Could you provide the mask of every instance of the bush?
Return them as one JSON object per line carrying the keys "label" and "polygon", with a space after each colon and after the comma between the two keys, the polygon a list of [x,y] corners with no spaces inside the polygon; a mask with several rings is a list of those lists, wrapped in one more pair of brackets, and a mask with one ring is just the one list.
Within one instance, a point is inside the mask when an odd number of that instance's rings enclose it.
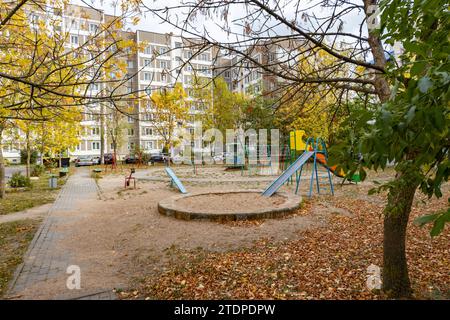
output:
{"label": "bush", "polygon": [[39,164],[38,164],[34,166],[33,165],[31,172],[31,176],[36,177],[37,177],[43,174],[45,170],[45,167]]}
{"label": "bush", "polygon": [[15,172],[12,176],[8,183],[9,183],[10,187],[14,188],[27,187],[31,187],[31,183],[30,179],[23,175],[19,172]]}
{"label": "bush", "polygon": [[[20,160],[21,164],[26,164],[27,160],[27,153],[26,149],[22,149],[21,151],[20,149]],[[32,164],[36,163],[38,156],[38,151],[36,150],[31,150],[30,157],[30,164]]]}

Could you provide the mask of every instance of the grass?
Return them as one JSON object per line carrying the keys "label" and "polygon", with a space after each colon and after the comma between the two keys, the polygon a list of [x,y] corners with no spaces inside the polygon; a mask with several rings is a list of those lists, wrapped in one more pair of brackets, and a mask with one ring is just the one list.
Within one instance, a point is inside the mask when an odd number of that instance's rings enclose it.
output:
{"label": "grass", "polygon": [[16,268],[23,261],[23,257],[41,221],[26,219],[28,220],[23,220],[0,224],[0,298],[5,295],[8,288],[8,283],[11,279]]}
{"label": "grass", "polygon": [[61,186],[66,182],[66,178],[58,178],[58,188],[54,189],[49,189],[47,174],[45,174],[37,180],[32,180],[32,188],[28,188],[15,190],[11,188],[8,188],[5,198],[0,200],[0,215],[3,215],[28,209],[37,206],[53,202],[55,199]]}

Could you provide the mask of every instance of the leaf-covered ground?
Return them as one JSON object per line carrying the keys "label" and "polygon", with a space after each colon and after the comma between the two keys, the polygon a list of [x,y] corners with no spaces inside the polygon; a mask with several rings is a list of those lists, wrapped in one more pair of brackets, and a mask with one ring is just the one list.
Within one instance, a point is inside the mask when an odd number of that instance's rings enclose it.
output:
{"label": "leaf-covered ground", "polygon": [[[302,210],[302,214],[317,214],[325,206],[339,209],[328,211],[327,216],[328,223],[326,227],[301,232],[296,240],[275,243],[270,238],[258,241],[253,248],[227,252],[209,252],[202,250],[188,251],[174,250],[171,255],[171,261],[164,270],[157,274],[148,275],[135,289],[121,293],[121,297],[127,299],[379,299],[384,297],[376,292],[372,292],[366,288],[367,267],[372,264],[382,266],[382,218],[383,198],[378,196],[360,197],[344,194],[340,196],[316,199]],[[420,228],[410,222],[407,239],[407,252],[410,276],[416,298],[423,299],[450,298],[450,234],[448,226],[439,237],[431,239],[428,226]],[[421,196],[417,196],[410,221],[424,214],[447,208],[449,194],[445,194],[441,199],[424,202]]]}
{"label": "leaf-covered ground", "polygon": [[5,294],[8,287],[8,284],[12,277],[15,269],[23,260],[23,256],[27,249],[29,244],[33,237],[40,223],[40,220],[23,220],[19,221],[4,223],[0,224],[0,298]]}

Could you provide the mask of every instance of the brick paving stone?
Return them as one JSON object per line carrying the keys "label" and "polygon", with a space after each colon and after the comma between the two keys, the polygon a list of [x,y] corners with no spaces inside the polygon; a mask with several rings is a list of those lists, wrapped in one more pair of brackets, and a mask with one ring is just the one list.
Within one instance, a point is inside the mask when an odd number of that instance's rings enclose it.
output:
{"label": "brick paving stone", "polygon": [[[94,180],[89,175],[89,171],[79,171],[69,177],[59,194],[29,246],[28,250],[24,257],[24,261],[22,265],[18,267],[8,293],[11,296],[20,296],[21,291],[32,286],[38,288],[39,284],[47,280],[61,276],[66,276],[66,268],[71,264],[71,256],[69,252],[64,252],[56,254],[52,253],[58,248],[58,242],[65,237],[64,232],[58,231],[57,227],[77,218],[77,203],[84,200],[93,199],[97,198],[98,194],[98,189]],[[115,299],[111,291],[105,290],[104,292],[86,297],[88,299]],[[71,212],[70,216],[60,215],[65,212]],[[66,297],[59,297],[58,298],[63,299]]]}

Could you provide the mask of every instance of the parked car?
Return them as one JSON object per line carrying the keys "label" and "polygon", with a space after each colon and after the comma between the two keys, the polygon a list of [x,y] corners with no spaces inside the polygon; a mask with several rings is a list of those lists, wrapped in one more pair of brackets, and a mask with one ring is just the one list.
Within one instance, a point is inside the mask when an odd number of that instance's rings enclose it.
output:
{"label": "parked car", "polygon": [[113,162],[114,157],[113,153],[107,153],[105,154],[104,155],[104,164],[112,164]]}
{"label": "parked car", "polygon": [[92,164],[97,165],[101,164],[100,157],[98,156],[94,157],[93,156],[93,161],[94,163]]}
{"label": "parked car", "polygon": [[184,157],[182,155],[178,154],[174,156],[171,160],[171,162],[174,162],[172,163],[179,165],[177,164],[181,164],[184,160]]}
{"label": "parked car", "polygon": [[75,165],[76,167],[85,166],[90,166],[95,164],[95,161],[93,157],[91,156],[79,156],[75,161]]}
{"label": "parked car", "polygon": [[138,158],[134,155],[128,155],[127,157],[126,155],[124,162],[127,164],[134,164],[138,162]]}
{"label": "parked car", "polygon": [[153,164],[153,163],[157,162],[161,163],[165,163],[169,161],[173,162],[171,158],[169,156],[165,155],[162,153],[152,153],[149,158],[149,162]]}

